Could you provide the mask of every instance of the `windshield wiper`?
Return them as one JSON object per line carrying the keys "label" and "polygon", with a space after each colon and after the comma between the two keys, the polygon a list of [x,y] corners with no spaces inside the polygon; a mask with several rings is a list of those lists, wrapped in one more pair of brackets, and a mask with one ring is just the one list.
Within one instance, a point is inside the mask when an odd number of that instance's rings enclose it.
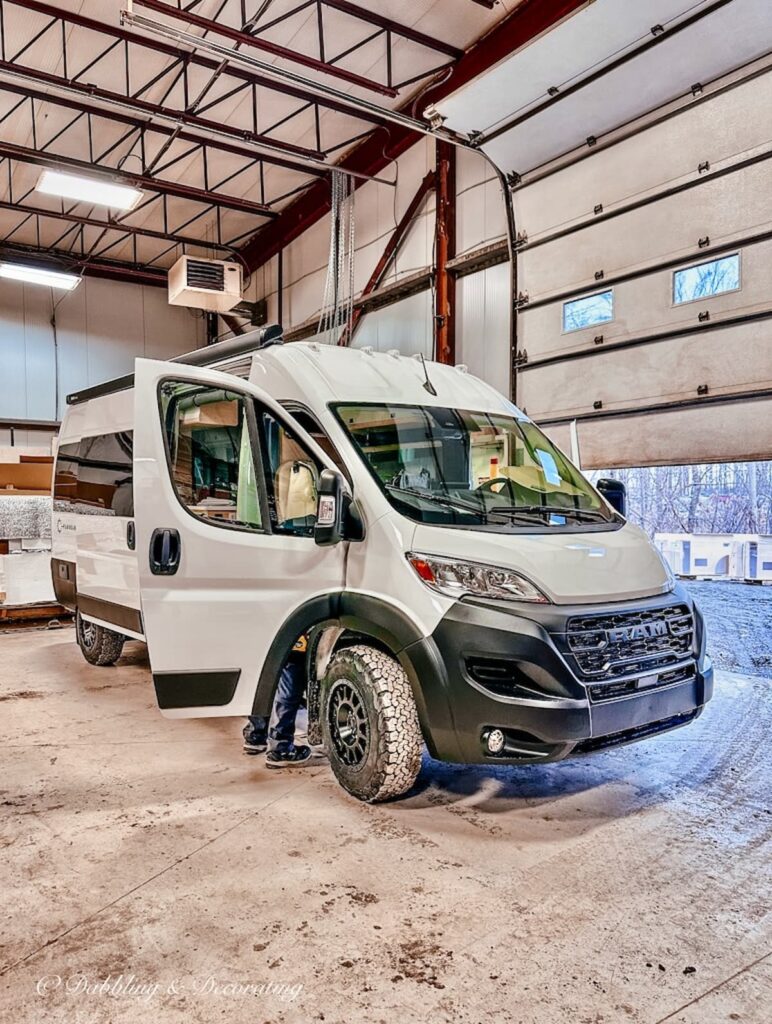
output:
{"label": "windshield wiper", "polygon": [[500,512],[504,514],[513,516],[517,514],[530,515],[544,515],[583,519],[608,521],[604,513],[598,510],[588,510],[573,508],[555,507],[540,505],[514,505],[508,506],[504,505],[489,509],[489,513]]}
{"label": "windshield wiper", "polygon": [[454,499],[448,496],[423,490],[419,488],[403,487],[392,484],[385,484],[386,489],[397,495],[405,494],[418,497],[427,501],[446,505],[448,507],[468,513],[472,513],[478,515],[484,515],[486,510],[479,506],[472,505],[462,501]]}

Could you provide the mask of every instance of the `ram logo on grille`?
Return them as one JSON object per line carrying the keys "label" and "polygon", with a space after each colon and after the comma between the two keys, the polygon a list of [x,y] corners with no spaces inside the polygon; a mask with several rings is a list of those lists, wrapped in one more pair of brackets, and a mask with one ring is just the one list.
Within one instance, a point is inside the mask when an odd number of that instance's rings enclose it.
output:
{"label": "ram logo on grille", "polygon": [[637,624],[626,627],[619,627],[607,630],[607,635],[609,643],[621,643],[654,638],[660,636],[666,636],[669,631],[668,622],[661,620],[657,620],[650,622]]}

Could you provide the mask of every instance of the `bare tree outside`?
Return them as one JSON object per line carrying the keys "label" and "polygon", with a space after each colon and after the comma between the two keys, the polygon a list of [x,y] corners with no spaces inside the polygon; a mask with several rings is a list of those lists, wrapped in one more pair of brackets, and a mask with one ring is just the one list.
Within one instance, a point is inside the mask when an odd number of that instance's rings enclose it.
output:
{"label": "bare tree outside", "polygon": [[689,302],[738,289],[740,285],[740,264],[739,255],[735,254],[730,256],[689,267],[676,272],[673,277],[673,301],[677,304]]}
{"label": "bare tree outside", "polygon": [[594,484],[600,477],[611,477],[625,483],[628,495],[628,516],[651,536],[657,533],[749,533],[772,534],[772,461],[651,467],[596,471],[586,474]]}

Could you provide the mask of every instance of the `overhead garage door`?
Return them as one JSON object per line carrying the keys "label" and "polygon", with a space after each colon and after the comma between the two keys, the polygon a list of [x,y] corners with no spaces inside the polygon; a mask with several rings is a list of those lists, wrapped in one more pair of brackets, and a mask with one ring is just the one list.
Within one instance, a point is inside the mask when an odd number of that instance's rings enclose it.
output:
{"label": "overhead garage door", "polygon": [[568,449],[570,423],[575,420],[585,468],[763,458],[772,456],[772,66],[772,21],[767,0],[730,0],[699,4],[670,0],[635,6],[620,0],[598,0],[449,100],[442,110],[452,127],[482,131],[482,147],[511,175],[518,236],[516,401]]}

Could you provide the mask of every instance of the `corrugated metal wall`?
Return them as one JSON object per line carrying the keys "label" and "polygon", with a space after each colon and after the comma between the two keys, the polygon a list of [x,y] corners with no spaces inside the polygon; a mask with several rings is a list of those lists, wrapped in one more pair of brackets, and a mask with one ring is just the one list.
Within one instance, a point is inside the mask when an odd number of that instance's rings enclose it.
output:
{"label": "corrugated metal wall", "polygon": [[[169,306],[165,289],[86,278],[74,292],[68,294],[8,281],[0,281],[0,412],[5,419],[52,421],[56,419],[54,336],[51,322],[53,303],[58,303],[56,311],[60,374],[60,414],[67,394],[132,371],[136,356],[164,359],[199,346],[205,341],[203,321],[186,310]],[[27,437],[24,430],[15,432],[15,444],[45,444],[48,436],[37,432]],[[10,431],[0,429],[0,445],[10,445]]]}
{"label": "corrugated metal wall", "polygon": [[457,286],[457,363],[467,364],[470,372],[491,384],[506,395],[509,389],[510,317],[510,273],[508,264],[502,264],[460,279]]}

